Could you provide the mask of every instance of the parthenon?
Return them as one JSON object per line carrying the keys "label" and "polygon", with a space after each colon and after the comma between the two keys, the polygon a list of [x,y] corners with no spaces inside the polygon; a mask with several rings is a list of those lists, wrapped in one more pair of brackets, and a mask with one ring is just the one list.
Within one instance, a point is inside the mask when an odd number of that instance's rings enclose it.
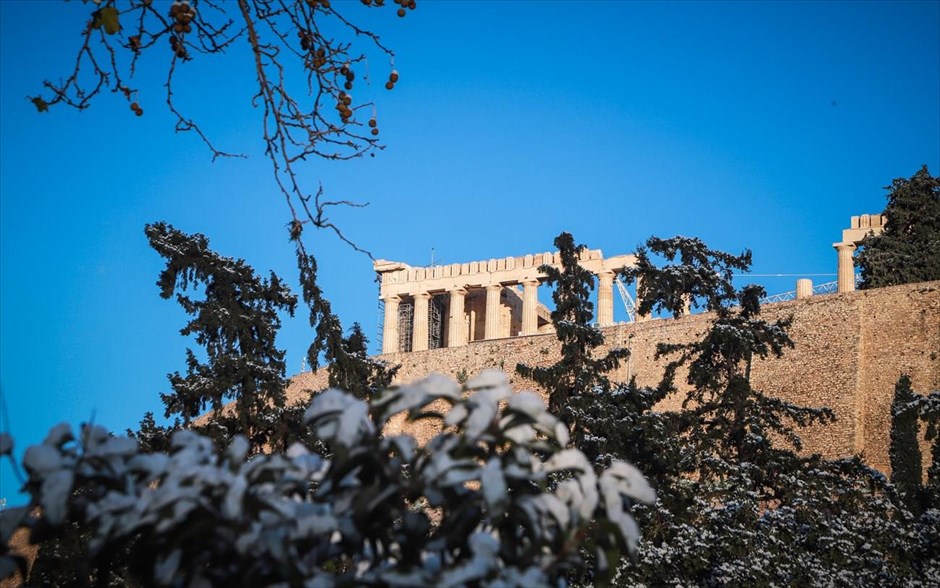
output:
{"label": "parthenon", "polygon": [[[538,302],[538,286],[546,277],[538,268],[544,264],[560,267],[560,254],[551,252],[465,263],[416,268],[400,262],[376,260],[373,267],[380,278],[380,296],[384,303],[382,353],[418,351],[443,347],[459,347],[475,341],[552,332],[548,308]],[[604,259],[601,250],[582,250],[579,264],[598,278],[596,313],[598,325],[605,326],[613,324],[613,281],[616,273],[635,264],[635,255],[621,255]]]}

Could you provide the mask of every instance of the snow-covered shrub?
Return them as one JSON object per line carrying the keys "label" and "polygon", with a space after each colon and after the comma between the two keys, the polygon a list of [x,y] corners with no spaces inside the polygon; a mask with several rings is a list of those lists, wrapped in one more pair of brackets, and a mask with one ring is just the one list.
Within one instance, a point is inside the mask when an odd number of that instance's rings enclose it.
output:
{"label": "snow-covered shrub", "polygon": [[721,490],[710,484],[696,484],[696,499],[681,513],[667,511],[659,500],[647,512],[647,507],[637,508],[638,519],[643,522],[645,534],[636,561],[621,567],[614,584],[625,587],[669,585],[686,586],[895,586],[925,587],[940,585],[940,512],[931,509],[918,516],[906,511],[883,475],[854,459],[831,461],[807,458],[803,467],[785,474],[791,491],[780,503],[772,504],[757,499],[741,476],[737,474],[733,485]]}
{"label": "snow-covered shrub", "polygon": [[[332,451],[328,460],[295,443],[285,454],[261,454],[247,459],[248,442],[239,437],[221,454],[210,441],[189,430],[175,432],[168,453],[140,453],[135,440],[110,436],[102,427],[84,425],[77,439],[67,425],[56,426],[43,443],[28,449],[24,459],[32,505],[0,514],[4,546],[15,528],[31,527],[35,541],[42,539],[38,530],[75,522],[91,530],[88,557],[100,578],[114,553],[125,553],[125,573],[146,585],[177,586],[242,585],[535,586],[563,584],[564,574],[582,565],[580,548],[590,547],[600,578],[618,563],[621,550],[635,550],[640,534],[629,508],[635,502],[651,502],[655,494],[634,466],[618,461],[598,474],[579,450],[567,448],[568,431],[534,393],[513,394],[503,373],[490,370],[461,386],[441,375],[388,390],[369,403],[333,388],[315,396],[304,419]],[[389,418],[405,411],[409,419],[440,420],[443,430],[421,448],[410,435],[381,435]],[[12,573],[13,561],[4,548],[3,570]]]}

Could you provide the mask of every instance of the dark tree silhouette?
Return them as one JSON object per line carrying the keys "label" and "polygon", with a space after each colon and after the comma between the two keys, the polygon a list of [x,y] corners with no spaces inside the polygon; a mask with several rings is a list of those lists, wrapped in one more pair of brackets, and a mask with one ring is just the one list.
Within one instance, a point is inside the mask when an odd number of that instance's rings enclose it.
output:
{"label": "dark tree silhouette", "polygon": [[904,373],[896,384],[892,406],[892,412],[889,453],[891,466],[891,481],[910,508],[919,509],[922,471],[922,458],[918,442],[919,432],[917,407],[912,405],[915,398],[910,377]]}
{"label": "dark tree silhouette", "polygon": [[[185,336],[193,335],[197,343],[204,348],[207,359],[203,363],[189,348],[186,354],[187,374],[176,373],[168,375],[174,392],[162,396],[166,409],[166,416],[179,415],[185,425],[209,408],[213,411],[214,420],[232,434],[239,433],[249,438],[253,452],[274,441],[276,429],[264,414],[273,408],[284,408],[286,385],[284,351],[276,347],[275,337],[280,325],[279,312],[294,313],[296,298],[272,271],[268,279],[259,278],[247,263],[218,255],[210,249],[208,239],[200,234],[188,235],[162,222],[147,225],[145,231],[152,247],[166,259],[166,268],[161,272],[158,284],[162,298],[175,296],[184,311],[193,317],[180,332]],[[223,413],[223,403],[234,399],[234,418]],[[186,292],[202,288],[204,299],[195,299]]]}
{"label": "dark tree silhouette", "polygon": [[897,178],[886,188],[888,203],[883,213],[886,217],[883,234],[870,235],[861,242],[861,250],[854,260],[861,271],[860,288],[880,287],[940,279],[940,178],[931,175],[925,165],[909,179]]}
{"label": "dark tree silhouette", "polygon": [[593,274],[579,264],[580,253],[586,248],[582,245],[575,245],[572,235],[565,232],[556,237],[554,244],[559,251],[561,259],[561,269],[547,264],[539,267],[539,271],[546,275],[545,284],[556,286],[552,295],[555,307],[551,314],[556,336],[561,344],[561,360],[550,367],[532,367],[522,364],[516,365],[518,373],[531,379],[549,392],[549,409],[558,414],[569,424],[578,425],[571,422],[571,402],[578,396],[596,389],[603,391],[609,390],[610,384],[606,374],[618,366],[620,361],[628,355],[627,349],[614,349],[602,357],[594,357],[594,350],[605,342],[601,331],[590,324],[593,319],[593,304],[589,299],[593,285]]}

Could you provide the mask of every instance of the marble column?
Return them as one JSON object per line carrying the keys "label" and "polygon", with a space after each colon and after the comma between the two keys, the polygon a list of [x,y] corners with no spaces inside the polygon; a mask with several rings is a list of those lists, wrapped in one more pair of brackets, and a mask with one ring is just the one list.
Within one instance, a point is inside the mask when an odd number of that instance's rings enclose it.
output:
{"label": "marble column", "polygon": [[449,291],[449,311],[448,336],[447,347],[457,347],[467,345],[467,339],[465,313],[465,298],[467,291],[462,288]]}
{"label": "marble column", "polygon": [[796,283],[796,298],[801,299],[811,297],[813,294],[813,285],[811,280],[803,278],[805,279],[798,279]]}
{"label": "marble column", "polygon": [[503,287],[499,284],[495,284],[486,287],[486,297],[485,318],[484,339],[488,340],[499,338],[500,306],[500,298]]}
{"label": "marble column", "polygon": [[399,313],[400,299],[397,295],[384,298],[384,313],[383,332],[382,353],[395,353],[399,351]]}
{"label": "marble column", "polygon": [[853,253],[856,248],[855,244],[851,243],[838,243],[834,245],[838,253],[838,261],[837,280],[838,292],[850,292],[855,290],[855,277]]}
{"label": "marble column", "polygon": [[539,283],[537,280],[527,280],[522,283],[523,287],[522,331],[521,335],[535,335],[538,331],[537,309],[538,301],[537,295]]}
{"label": "marble column", "polygon": [[607,270],[598,273],[597,315],[596,315],[598,326],[602,327],[611,326],[614,322],[613,295],[613,284],[614,272]]}
{"label": "marble column", "polygon": [[431,296],[428,292],[414,293],[414,309],[412,333],[412,351],[418,351],[427,350],[429,345],[429,301]]}

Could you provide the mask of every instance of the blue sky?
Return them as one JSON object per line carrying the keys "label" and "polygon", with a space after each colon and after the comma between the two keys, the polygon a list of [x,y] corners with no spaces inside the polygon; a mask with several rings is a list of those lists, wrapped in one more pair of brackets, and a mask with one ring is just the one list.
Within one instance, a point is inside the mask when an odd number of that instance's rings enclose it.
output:
{"label": "blue sky", "polygon": [[[386,151],[352,162],[311,161],[302,171],[309,186],[321,182],[329,196],[372,202],[368,209],[338,210],[334,219],[354,241],[377,257],[424,265],[432,258],[447,263],[546,251],[560,230],[608,254],[628,253],[649,236],[694,235],[725,251],[754,250],[754,273],[835,274],[837,260],[832,246],[852,215],[882,211],[885,185],[926,165],[940,174],[940,2],[641,3],[637,2],[452,2],[425,0],[405,20],[349,2],[337,3],[349,17],[374,29],[395,52],[401,80],[393,92],[373,88]],[[178,99],[222,148],[249,153],[249,159],[215,161],[195,136],[175,134],[163,103],[164,62],[155,58],[137,70],[144,117],[134,117],[121,97],[106,94],[84,113],[60,108],[39,115],[25,97],[38,93],[43,79],[63,76],[72,62],[89,7],[76,3],[2,1],[0,7],[0,384],[18,455],[56,423],[94,420],[117,431],[135,426],[145,411],[163,412],[158,393],[168,391],[165,373],[182,369],[186,341],[177,334],[186,319],[175,303],[159,299],[155,282],[162,264],[143,239],[143,224],[163,219],[183,230],[207,234],[216,250],[295,280],[285,228],[289,215],[260,150],[260,117],[250,104],[252,81],[242,44],[221,60],[202,57],[184,66],[177,82]],[[377,322],[377,289],[369,260],[325,232],[312,237],[324,288],[345,325],[358,320],[373,340]],[[279,340],[295,373],[312,336],[303,314],[286,322]],[[0,495],[14,501],[17,484],[5,462],[0,473]],[[795,278],[759,278],[771,293],[792,289]],[[388,63],[376,54],[369,67],[385,72]]]}

